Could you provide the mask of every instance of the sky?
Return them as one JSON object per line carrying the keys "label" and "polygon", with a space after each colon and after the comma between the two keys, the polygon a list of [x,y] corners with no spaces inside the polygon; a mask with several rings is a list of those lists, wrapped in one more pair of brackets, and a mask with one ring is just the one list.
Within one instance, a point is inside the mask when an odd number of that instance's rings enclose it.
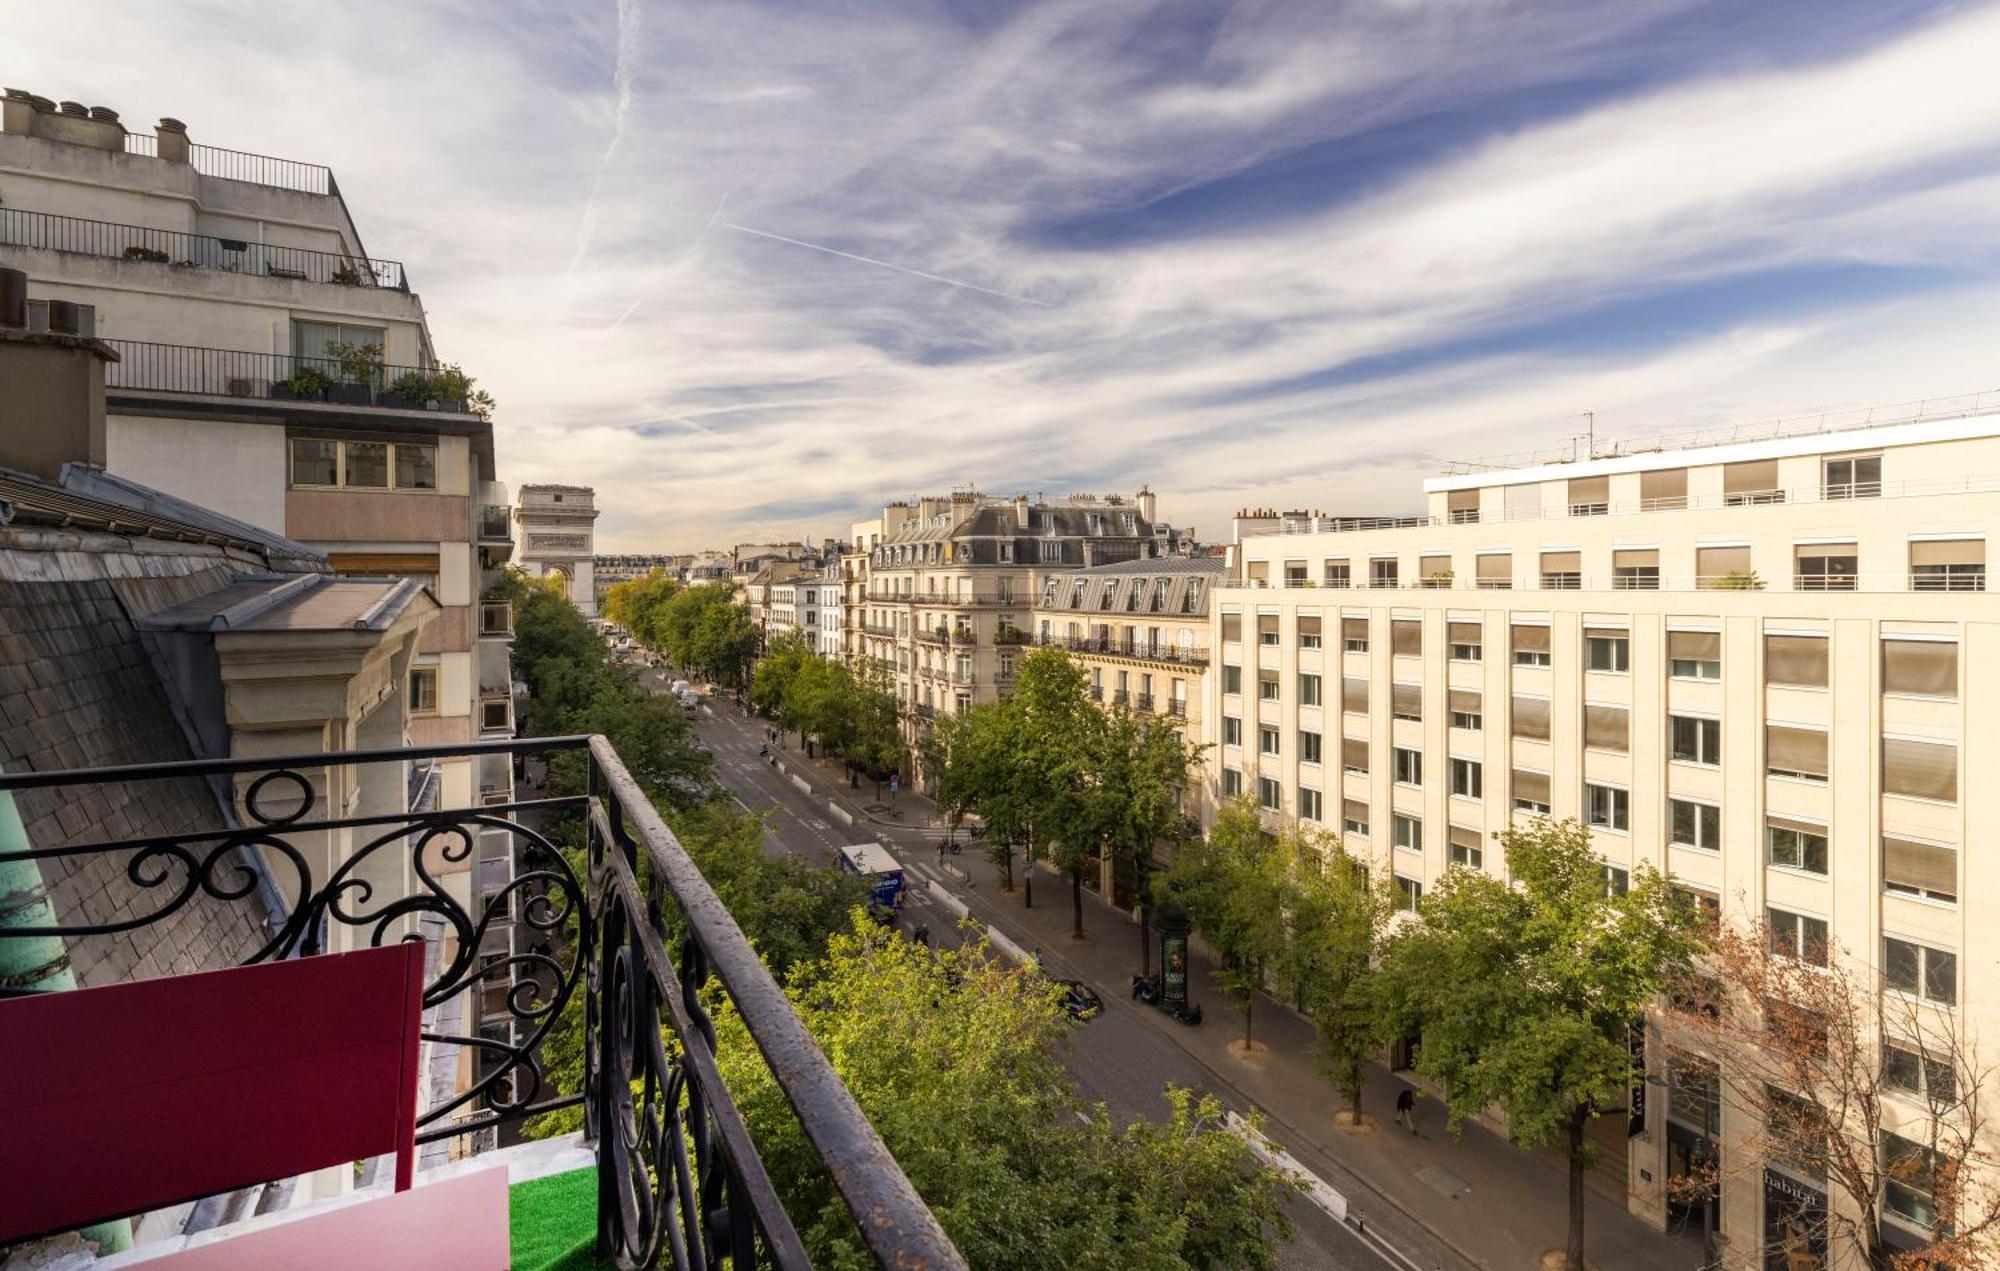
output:
{"label": "sky", "polygon": [[753,3],[748,0],[343,0],[343,4],[135,0],[59,5],[6,2],[5,83],[120,110],[129,127],[172,114],[201,142],[331,165],[371,253],[407,264],[441,354],[494,393],[501,479],[596,486],[599,551],[670,552],[780,537],[838,537],[886,500],[973,486],[990,494],[1157,491],[1162,516],[1218,542],[1246,505],[1358,514],[1409,512],[1444,463],[1565,443],[1593,412],[1598,437],[1638,436],[2000,387],[2000,6],[1884,0],[1373,0]]}

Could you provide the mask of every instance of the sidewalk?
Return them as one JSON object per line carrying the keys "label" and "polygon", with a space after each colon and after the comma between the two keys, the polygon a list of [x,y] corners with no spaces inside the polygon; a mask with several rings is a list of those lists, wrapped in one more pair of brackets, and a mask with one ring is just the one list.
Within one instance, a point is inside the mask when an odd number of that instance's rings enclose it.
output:
{"label": "sidewalk", "polygon": [[[1429,1260],[1510,1271],[1537,1268],[1541,1252],[1562,1246],[1567,1222],[1566,1177],[1553,1154],[1523,1151],[1483,1126],[1468,1123],[1455,1141],[1445,1129],[1442,1103],[1419,1090],[1415,1137],[1394,1123],[1394,1098],[1408,1083],[1378,1065],[1370,1067],[1362,1108],[1375,1127],[1353,1135],[1333,1123],[1341,1099],[1316,1069],[1311,1023],[1284,1005],[1261,998],[1255,1013],[1255,1035],[1269,1050],[1247,1061],[1227,1049],[1243,1033],[1243,1021],[1213,981],[1210,962],[1197,942],[1189,955],[1191,996],[1203,1006],[1206,1022],[1190,1029],[1154,1010],[1137,1011],[1225,1086],[1249,1098],[1267,1119],[1267,1130],[1347,1196],[1369,1223],[1393,1238],[1414,1228],[1423,1234],[1405,1242],[1412,1255],[1441,1244]],[[946,884],[982,922],[992,922],[1026,948],[1040,947],[1053,973],[1091,982],[1108,1001],[1128,999],[1131,976],[1138,971],[1134,920],[1086,892],[1084,942],[1070,940],[1072,916],[1068,881],[1052,872],[1037,873],[1034,909],[1023,909],[1018,879],[1013,894],[998,891],[992,868],[976,850],[955,858],[952,864],[970,878],[947,877]],[[1610,1271],[1687,1271],[1700,1265],[1699,1244],[1656,1233],[1616,1202],[1589,1189],[1585,1244],[1590,1261]],[[868,818],[894,830],[922,832],[938,825],[935,807],[919,794],[901,793],[899,819]],[[859,816],[867,815],[838,778],[841,772],[804,761],[787,763],[823,796],[831,793]]]}

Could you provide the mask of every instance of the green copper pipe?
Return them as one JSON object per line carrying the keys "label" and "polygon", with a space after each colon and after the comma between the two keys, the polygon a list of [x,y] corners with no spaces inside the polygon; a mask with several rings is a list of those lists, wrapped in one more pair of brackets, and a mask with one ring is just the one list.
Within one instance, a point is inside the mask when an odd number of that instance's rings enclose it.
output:
{"label": "green copper pipe", "polygon": [[[64,940],[59,935],[0,938],[0,986],[10,990],[59,991],[76,988]],[[56,914],[37,862],[31,858],[0,860],[0,930],[12,927],[55,927]],[[25,852],[32,847],[11,791],[0,790],[0,855]],[[82,1229],[81,1238],[95,1244],[100,1255],[130,1250],[133,1243],[130,1221],[119,1219]]]}

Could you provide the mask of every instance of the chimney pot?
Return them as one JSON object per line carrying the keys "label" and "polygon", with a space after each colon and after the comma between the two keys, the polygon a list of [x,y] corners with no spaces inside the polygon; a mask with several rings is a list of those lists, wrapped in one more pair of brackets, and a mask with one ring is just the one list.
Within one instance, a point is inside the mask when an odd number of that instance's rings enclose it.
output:
{"label": "chimney pot", "polygon": [[119,119],[119,113],[111,108],[100,106],[94,106],[89,109],[89,114],[92,119],[109,123],[117,123]]}
{"label": "chimney pot", "polygon": [[158,131],[169,132],[185,133],[187,128],[184,122],[171,117],[161,117],[158,121],[156,126]]}
{"label": "chimney pot", "polygon": [[57,105],[53,100],[39,95],[30,95],[29,101],[35,110],[44,113],[54,113],[57,109]]}
{"label": "chimney pot", "polygon": [[63,114],[75,117],[89,117],[89,111],[83,104],[73,101],[60,101],[59,110]]}

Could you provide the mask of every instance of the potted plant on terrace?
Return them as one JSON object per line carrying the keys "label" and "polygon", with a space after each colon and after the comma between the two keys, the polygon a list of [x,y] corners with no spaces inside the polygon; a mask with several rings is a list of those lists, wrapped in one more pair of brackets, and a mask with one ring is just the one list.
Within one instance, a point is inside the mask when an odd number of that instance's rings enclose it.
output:
{"label": "potted plant on terrace", "polygon": [[344,261],[332,271],[330,281],[338,285],[347,286],[359,286],[363,280],[359,270],[350,262]]}
{"label": "potted plant on terrace", "polygon": [[273,399],[310,401],[326,399],[327,392],[332,382],[324,372],[315,367],[307,366],[295,369],[288,378],[273,383],[271,393]]}
{"label": "potted plant on terrace", "polygon": [[436,400],[438,396],[432,377],[421,371],[411,370],[403,373],[389,383],[382,399],[382,405],[412,409],[423,409],[427,402]]}
{"label": "potted plant on terrace", "polygon": [[326,354],[334,362],[339,378],[331,387],[330,400],[352,405],[368,405],[372,403],[376,386],[380,382],[382,363],[382,346],[376,343],[357,344],[344,341],[333,341],[326,346]]}

